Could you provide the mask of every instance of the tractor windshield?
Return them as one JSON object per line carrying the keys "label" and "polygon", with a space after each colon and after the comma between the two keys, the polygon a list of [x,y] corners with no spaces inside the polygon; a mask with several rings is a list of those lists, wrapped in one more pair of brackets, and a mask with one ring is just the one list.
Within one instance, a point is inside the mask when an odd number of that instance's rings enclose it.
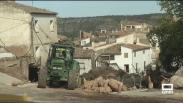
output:
{"label": "tractor windshield", "polygon": [[72,59],[72,50],[71,50],[67,48],[68,49],[64,48],[55,48],[55,56],[53,57],[58,58],[59,58],[63,59],[68,60]]}

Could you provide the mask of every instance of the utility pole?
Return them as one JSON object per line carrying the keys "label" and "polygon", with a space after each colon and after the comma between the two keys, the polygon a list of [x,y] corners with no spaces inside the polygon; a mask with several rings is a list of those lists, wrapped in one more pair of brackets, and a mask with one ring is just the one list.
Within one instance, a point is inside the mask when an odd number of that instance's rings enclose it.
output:
{"label": "utility pole", "polygon": [[32,7],[33,5],[33,0],[32,1]]}

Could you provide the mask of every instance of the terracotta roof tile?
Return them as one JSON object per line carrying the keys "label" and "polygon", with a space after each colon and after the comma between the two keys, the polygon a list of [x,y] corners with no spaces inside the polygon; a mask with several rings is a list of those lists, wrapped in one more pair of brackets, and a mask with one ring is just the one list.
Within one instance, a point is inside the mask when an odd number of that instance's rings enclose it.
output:
{"label": "terracotta roof tile", "polygon": [[114,32],[109,35],[113,36],[112,35],[119,37],[127,36],[128,35],[132,34],[132,32],[126,31],[120,31],[118,32]]}
{"label": "terracotta roof tile", "polygon": [[119,44],[114,44],[116,45],[113,45],[103,49],[97,50],[98,53],[102,53],[104,55],[117,55],[121,54],[121,48]]}
{"label": "terracotta roof tile", "polygon": [[92,49],[85,49],[79,48],[75,48],[74,58],[77,59],[87,59],[91,58],[91,57],[94,52]]}
{"label": "terracotta roof tile", "polygon": [[148,46],[144,46],[133,44],[121,44],[121,46],[132,49],[133,51],[137,51],[147,49],[151,48]]}
{"label": "terracotta roof tile", "polygon": [[106,48],[103,54],[114,54],[118,55],[121,54],[121,50],[120,45],[116,44],[118,45],[116,45]]}

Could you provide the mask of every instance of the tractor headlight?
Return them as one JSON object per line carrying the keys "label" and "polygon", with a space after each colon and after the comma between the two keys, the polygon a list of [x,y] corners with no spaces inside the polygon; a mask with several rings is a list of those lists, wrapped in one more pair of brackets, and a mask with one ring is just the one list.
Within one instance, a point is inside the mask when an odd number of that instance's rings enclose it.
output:
{"label": "tractor headlight", "polygon": [[61,70],[63,68],[59,67],[53,67],[53,69],[57,69]]}
{"label": "tractor headlight", "polygon": [[53,67],[53,69],[57,69],[57,67]]}
{"label": "tractor headlight", "polygon": [[61,69],[63,68],[59,67],[56,69],[63,70]]}

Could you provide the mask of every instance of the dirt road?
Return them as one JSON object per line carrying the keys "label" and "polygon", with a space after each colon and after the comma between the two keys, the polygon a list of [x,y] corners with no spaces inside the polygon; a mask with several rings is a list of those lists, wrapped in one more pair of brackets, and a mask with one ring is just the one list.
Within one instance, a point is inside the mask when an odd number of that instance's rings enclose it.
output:
{"label": "dirt road", "polygon": [[[85,92],[79,89],[75,90],[67,90],[63,88],[50,88],[42,89],[36,88],[36,84],[27,84],[27,85],[20,87],[14,87],[2,85],[0,85],[0,94],[10,94],[20,96],[26,96],[31,98],[33,103],[183,103],[181,102],[183,101],[178,98],[174,98],[173,96],[169,97],[163,96],[154,96],[159,93],[158,90],[151,92],[147,92],[147,93],[139,91],[133,91],[120,93],[114,93],[109,95],[93,93]],[[22,102],[17,102],[20,103]]]}
{"label": "dirt road", "polygon": [[11,85],[14,81],[14,83],[17,82],[22,82],[20,80],[10,76],[4,73],[1,73],[0,71],[0,86],[2,84],[7,85]]}

